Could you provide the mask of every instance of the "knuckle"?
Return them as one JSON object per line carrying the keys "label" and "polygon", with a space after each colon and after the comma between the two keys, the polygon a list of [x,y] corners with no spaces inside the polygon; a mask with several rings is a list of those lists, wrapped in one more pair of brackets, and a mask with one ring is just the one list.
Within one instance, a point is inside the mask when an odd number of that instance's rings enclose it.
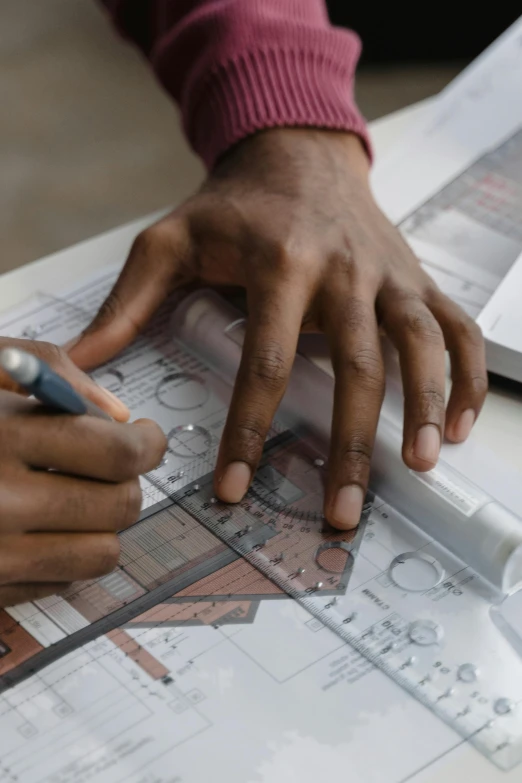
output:
{"label": "knuckle", "polygon": [[95,331],[106,324],[112,322],[122,309],[122,305],[119,295],[116,290],[112,290],[108,295],[100,307],[92,324],[85,330],[84,334],[86,334],[90,331]]}
{"label": "knuckle", "polygon": [[426,412],[435,410],[440,411],[444,411],[445,405],[445,394],[438,385],[427,384],[429,385],[421,386],[417,393],[417,399],[420,404],[422,411]]}
{"label": "knuckle", "polygon": [[296,270],[297,264],[297,260],[293,253],[290,241],[278,240],[270,241],[266,240],[263,246],[259,245],[259,248],[262,264],[267,267],[270,271],[285,275]]}
{"label": "knuckle", "polygon": [[32,348],[35,355],[44,360],[52,367],[55,368],[63,366],[68,360],[64,351],[58,346],[51,343],[35,341],[32,344]]}
{"label": "knuckle", "polygon": [[82,335],[87,336],[95,333],[100,329],[111,323],[116,319],[123,309],[120,297],[117,290],[113,289],[109,293],[101,305],[96,315],[89,325],[83,331]]}
{"label": "knuckle", "polygon": [[[345,357],[343,362],[343,369],[351,376],[355,378],[359,385],[370,391],[382,391],[384,388],[384,382],[385,378],[383,365],[379,353],[372,348],[366,348],[362,347]],[[333,367],[336,371],[341,368]]]}
{"label": "knuckle", "polygon": [[417,340],[434,345],[440,345],[444,343],[442,331],[438,323],[428,310],[420,309],[407,310],[404,314],[402,320],[403,327],[410,336]]}
{"label": "knuckle", "polygon": [[255,416],[251,416],[242,420],[234,429],[230,443],[231,442],[234,452],[241,456],[248,464],[256,462],[264,444],[265,438],[265,428],[262,421]]}
{"label": "knuckle", "polygon": [[343,277],[350,276],[354,270],[356,265],[354,256],[351,250],[349,240],[346,238],[346,249],[341,251],[337,251],[330,254],[329,259],[329,267],[335,280],[338,276]]}
{"label": "knuckle", "polygon": [[252,255],[254,267],[257,273],[266,279],[267,275],[271,278],[283,282],[295,283],[299,281],[307,280],[313,277],[317,266],[316,261],[310,253],[304,250],[299,240],[291,235],[286,237],[273,239],[256,237],[255,244],[255,251]]}
{"label": "knuckle", "polygon": [[468,382],[468,386],[472,396],[475,398],[481,399],[485,398],[488,391],[488,380],[487,375],[483,374],[477,374],[469,377]]}
{"label": "knuckle", "polygon": [[366,302],[357,297],[349,297],[344,300],[338,319],[340,324],[345,330],[350,332],[357,331],[367,326],[372,315],[371,309]]}
{"label": "knuckle", "polygon": [[136,522],[140,514],[142,502],[142,492],[139,479],[135,479],[121,484],[119,488],[118,509],[118,514],[115,520],[117,530],[121,530],[125,529]]}
{"label": "knuckle", "polygon": [[265,343],[263,347],[258,349],[254,354],[249,357],[248,373],[249,379],[256,385],[260,385],[263,390],[272,393],[279,393],[285,387],[288,371],[288,363],[281,345],[274,341]]}
{"label": "knuckle", "polygon": [[468,344],[472,347],[481,348],[484,343],[483,334],[478,324],[465,314],[462,314],[462,316],[456,320],[453,326],[454,331],[458,339]]}
{"label": "knuckle", "polygon": [[369,468],[372,454],[372,447],[365,435],[361,433],[353,435],[343,444],[339,450],[339,457],[344,464],[364,469]]}

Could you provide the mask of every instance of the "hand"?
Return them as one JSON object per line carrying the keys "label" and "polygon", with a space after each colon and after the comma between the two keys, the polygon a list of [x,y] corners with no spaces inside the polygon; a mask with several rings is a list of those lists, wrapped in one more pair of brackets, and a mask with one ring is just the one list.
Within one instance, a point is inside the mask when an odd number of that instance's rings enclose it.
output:
{"label": "hand", "polygon": [[[325,516],[338,529],[357,525],[369,476],[370,459],[384,390],[384,376],[378,328],[385,330],[399,351],[405,399],[403,458],[408,467],[421,472],[432,468],[437,460],[443,435],[456,442],[466,439],[483,403],[487,388],[483,341],[475,322],[438,290],[400,236],[376,206],[368,184],[368,161],[357,136],[336,132],[283,129],[263,132],[232,149],[209,177],[202,189],[179,209],[138,235],[120,278],[92,324],[71,349],[70,357],[85,369],[104,362],[133,340],[168,293],[180,285],[191,283],[246,287],[249,316],[242,358],[216,468],[216,492],[223,501],[238,502],[246,492],[261,455],[266,434],[286,386],[300,329],[324,331],[328,338],[336,380],[329,474],[325,499]],[[453,389],[445,412],[445,345],[452,359]]]}
{"label": "hand", "polygon": [[[126,422],[129,418],[130,412],[125,404],[109,391],[98,385],[93,381],[74,364],[64,350],[57,346],[46,342],[12,338],[0,338],[0,350],[10,347],[15,348],[31,353],[51,366],[58,374],[67,379],[80,394],[94,403],[117,421]],[[26,392],[20,387],[0,368],[0,390],[16,392],[25,396]]]}
{"label": "hand", "polygon": [[[140,513],[141,495],[138,476],[158,465],[166,447],[164,435],[154,422],[142,420],[132,424],[114,423],[89,416],[70,416],[51,412],[38,403],[7,391],[0,392],[0,606],[7,606],[45,596],[64,588],[71,581],[96,578],[112,570],[118,562],[119,546],[116,532],[135,522]],[[36,352],[92,400],[114,414],[126,411],[125,406],[105,394],[53,346],[38,343]],[[22,344],[26,350],[32,347],[27,341],[0,340],[0,347]]]}

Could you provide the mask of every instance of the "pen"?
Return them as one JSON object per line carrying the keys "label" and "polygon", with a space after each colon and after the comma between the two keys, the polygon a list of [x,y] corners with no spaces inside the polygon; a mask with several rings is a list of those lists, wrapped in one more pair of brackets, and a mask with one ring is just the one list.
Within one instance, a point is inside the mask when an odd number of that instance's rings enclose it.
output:
{"label": "pen", "polygon": [[0,366],[17,384],[44,404],[65,413],[80,415],[88,414],[111,421],[111,417],[95,404],[82,396],[72,387],[70,383],[51,369],[47,363],[31,354],[16,348],[5,348],[0,351]]}

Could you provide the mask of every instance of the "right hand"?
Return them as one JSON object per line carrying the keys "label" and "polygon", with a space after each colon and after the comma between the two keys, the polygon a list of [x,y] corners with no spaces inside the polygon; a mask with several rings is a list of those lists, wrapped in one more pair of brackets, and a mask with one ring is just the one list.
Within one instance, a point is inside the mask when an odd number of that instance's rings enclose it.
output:
{"label": "right hand", "polygon": [[[109,572],[117,565],[119,554],[118,532],[137,521],[141,506],[141,493],[138,476],[158,466],[166,447],[165,436],[153,421],[143,419],[131,424],[112,422],[89,416],[74,416],[53,412],[34,401],[2,389],[0,396],[0,606],[8,606],[58,592],[72,581],[95,578]],[[114,415],[125,418],[125,407],[106,396],[103,390],[71,364],[66,356],[53,346],[35,343],[34,350],[84,394]],[[0,347],[21,346],[17,340],[0,340]],[[0,377],[0,388],[7,386],[6,378]],[[23,348],[31,351],[31,343],[24,341]]]}
{"label": "right hand", "polygon": [[[94,320],[74,344],[69,344],[70,356],[82,370],[99,365],[129,345],[170,292],[183,285],[239,287],[247,289],[248,317],[243,352],[215,470],[215,494],[224,502],[238,503],[246,493],[262,455],[265,439],[288,382],[300,331],[324,332],[328,340],[335,376],[332,433],[324,503],[324,516],[338,529],[353,529],[359,522],[370,474],[370,461],[386,382],[379,332],[383,330],[399,350],[404,392],[403,461],[411,471],[428,471],[436,465],[443,436],[457,443],[467,438],[485,399],[487,383],[483,338],[477,325],[435,286],[399,233],[379,209],[370,190],[368,155],[354,134],[308,129],[279,128],[260,132],[232,148],[214,168],[201,190],[176,210],[139,235],[116,284]],[[445,348],[451,356],[453,384],[447,407],[445,396]]]}

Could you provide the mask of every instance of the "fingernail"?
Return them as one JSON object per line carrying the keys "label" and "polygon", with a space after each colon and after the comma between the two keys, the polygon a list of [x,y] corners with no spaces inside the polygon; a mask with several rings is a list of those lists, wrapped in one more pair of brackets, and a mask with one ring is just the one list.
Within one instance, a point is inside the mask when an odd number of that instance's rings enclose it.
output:
{"label": "fingernail", "polygon": [[339,490],[333,510],[332,514],[334,523],[340,528],[349,529],[356,527],[359,524],[365,495],[363,489],[357,485],[351,485],[343,487]]}
{"label": "fingernail", "polygon": [[418,431],[413,450],[416,457],[421,461],[435,465],[438,459],[441,446],[441,441],[439,427],[429,424],[424,426]]}
{"label": "fingernail", "polygon": [[462,442],[468,438],[475,422],[475,411],[472,409],[468,409],[461,414],[453,431],[455,441]]}
{"label": "fingernail", "polygon": [[219,496],[223,501],[231,503],[237,503],[241,501],[248,490],[251,479],[251,470],[248,464],[241,462],[235,462],[228,465],[219,481]]}
{"label": "fingernail", "polygon": [[113,410],[113,414],[117,409],[118,413],[118,418],[122,418],[126,420],[130,417],[130,411],[123,401],[111,392],[98,384],[98,388],[103,395],[107,398]]}

